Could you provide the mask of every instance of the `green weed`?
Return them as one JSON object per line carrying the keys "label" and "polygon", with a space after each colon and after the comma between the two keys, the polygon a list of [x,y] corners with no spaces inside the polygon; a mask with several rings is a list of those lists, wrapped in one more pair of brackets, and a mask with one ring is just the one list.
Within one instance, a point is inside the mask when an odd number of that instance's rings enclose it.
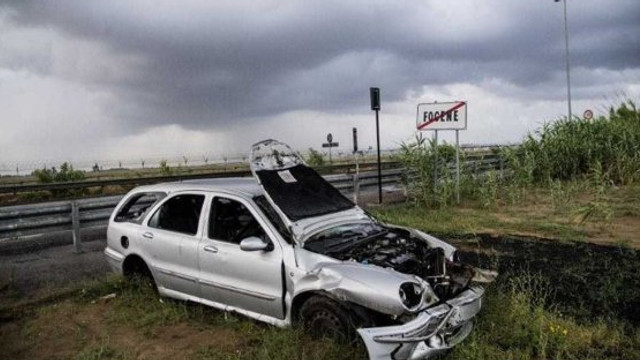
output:
{"label": "green weed", "polygon": [[[553,305],[554,293],[551,279],[528,273],[524,273],[502,280],[487,289],[485,301],[474,330],[468,339],[457,346],[445,357],[449,359],[513,359],[534,360],[555,359],[559,360],[582,359],[631,359],[640,357],[640,331],[616,320],[582,319],[578,321],[559,312]],[[165,300],[161,303],[152,291],[143,289],[138,291],[125,285],[111,303],[111,321],[123,325],[132,325],[145,334],[149,326],[185,323],[196,327],[223,328],[233,333],[239,341],[240,346],[222,347],[203,345],[184,354],[184,358],[197,360],[288,359],[318,360],[331,359],[367,359],[363,348],[341,344],[327,339],[313,340],[300,328],[279,329],[196,305],[190,306],[184,303]],[[73,359],[125,359],[132,358],[106,335],[101,341],[86,346]],[[112,279],[97,287],[107,291],[114,288]]]}
{"label": "green weed", "polygon": [[325,160],[323,154],[316,150],[312,148],[309,148],[309,151],[307,156],[306,159],[307,164],[314,167],[319,166],[324,166],[325,164]]}
{"label": "green weed", "polygon": [[455,348],[450,357],[457,360],[476,359],[513,359],[532,360],[555,359],[559,360],[580,359],[633,359],[640,357],[640,332],[636,329],[629,330],[624,324],[616,321],[595,320],[579,323],[551,308],[545,307],[546,299],[550,296],[548,280],[535,275],[523,274],[488,292],[485,304],[474,330],[467,341]]}
{"label": "green weed", "polygon": [[601,117],[590,121],[578,119],[565,119],[546,124],[533,135],[528,136],[521,146],[511,152],[510,163],[516,173],[527,175],[532,182],[543,182],[549,179],[570,180],[592,172],[595,166],[600,166],[603,173],[608,175],[615,184],[629,184],[640,180],[640,112],[632,101],[628,100],[617,107],[611,107],[608,117]]}
{"label": "green weed", "polygon": [[[483,208],[494,207],[501,204],[520,204],[528,200],[528,193],[534,188],[545,187],[549,189],[554,208],[557,212],[570,211],[577,206],[573,198],[576,193],[575,189],[563,183],[582,182],[588,185],[594,196],[592,200],[578,209],[582,221],[609,221],[614,214],[606,208],[601,188],[622,184],[628,185],[640,181],[640,112],[632,101],[628,101],[611,110],[608,116],[589,121],[577,119],[563,119],[545,124],[533,134],[528,135],[520,146],[493,151],[493,155],[499,155],[500,169],[486,169],[478,162],[462,167],[460,190],[462,199],[476,201]],[[451,169],[455,156],[455,149],[449,144],[435,146],[434,142],[426,139],[420,134],[413,143],[402,143],[399,158],[407,170],[403,180],[409,198],[415,204],[438,208],[455,204],[455,174]],[[434,187],[434,170],[438,172],[438,179]]]}
{"label": "green weed", "polygon": [[73,360],[123,360],[129,358],[125,353],[119,350],[104,344],[100,344],[91,346],[84,349],[73,358]]}

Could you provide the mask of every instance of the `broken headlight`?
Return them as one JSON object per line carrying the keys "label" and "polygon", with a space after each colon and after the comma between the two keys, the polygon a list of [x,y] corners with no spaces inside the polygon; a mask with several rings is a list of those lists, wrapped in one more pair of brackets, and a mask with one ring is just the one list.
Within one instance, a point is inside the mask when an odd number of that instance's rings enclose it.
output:
{"label": "broken headlight", "polygon": [[461,262],[460,257],[460,255],[458,251],[457,250],[452,253],[451,258],[450,260],[457,263],[460,262]]}
{"label": "broken headlight", "polygon": [[424,289],[420,284],[412,282],[406,282],[401,285],[399,291],[399,295],[404,306],[409,310],[415,310],[422,302],[422,297]]}

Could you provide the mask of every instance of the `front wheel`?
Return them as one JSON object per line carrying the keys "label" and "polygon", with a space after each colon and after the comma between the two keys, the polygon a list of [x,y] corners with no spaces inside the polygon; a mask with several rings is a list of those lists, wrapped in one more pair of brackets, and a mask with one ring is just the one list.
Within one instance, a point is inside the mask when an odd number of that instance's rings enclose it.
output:
{"label": "front wheel", "polygon": [[313,296],[306,301],[301,308],[300,313],[300,318],[304,328],[316,337],[328,337],[337,340],[349,343],[356,339],[356,335],[355,328],[347,311],[336,302],[328,298],[320,296]]}

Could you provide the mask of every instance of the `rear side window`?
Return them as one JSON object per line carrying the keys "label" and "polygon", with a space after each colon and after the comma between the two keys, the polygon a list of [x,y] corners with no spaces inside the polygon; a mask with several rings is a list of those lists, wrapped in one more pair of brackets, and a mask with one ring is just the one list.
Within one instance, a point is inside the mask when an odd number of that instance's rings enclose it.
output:
{"label": "rear side window", "polygon": [[140,224],[150,209],[159,201],[166,197],[166,194],[162,192],[145,192],[133,195],[118,211],[114,220],[116,222],[131,222]]}
{"label": "rear side window", "polygon": [[149,227],[171,231],[191,235],[195,235],[197,232],[200,216],[204,199],[204,195],[195,195],[186,194],[182,195],[178,195],[166,201],[153,215],[149,221]]}

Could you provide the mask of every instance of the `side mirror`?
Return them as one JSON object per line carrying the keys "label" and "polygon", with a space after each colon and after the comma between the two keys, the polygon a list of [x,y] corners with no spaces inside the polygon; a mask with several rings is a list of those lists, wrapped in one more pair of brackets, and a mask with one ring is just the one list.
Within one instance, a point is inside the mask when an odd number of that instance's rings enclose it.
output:
{"label": "side mirror", "polygon": [[251,236],[242,240],[240,243],[240,249],[244,251],[271,251],[272,247],[271,243],[266,243],[261,239],[255,236]]}

